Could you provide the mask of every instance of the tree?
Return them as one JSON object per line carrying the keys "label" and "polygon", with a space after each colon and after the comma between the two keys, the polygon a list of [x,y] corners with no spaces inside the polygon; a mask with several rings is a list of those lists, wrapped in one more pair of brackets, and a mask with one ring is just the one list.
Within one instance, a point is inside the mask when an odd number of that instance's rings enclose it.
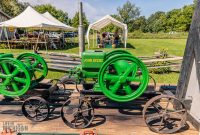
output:
{"label": "tree", "polygon": [[147,30],[150,32],[157,33],[161,31],[165,32],[166,30],[166,24],[167,20],[166,17],[165,12],[159,11],[155,13],[150,16],[147,21]]}
{"label": "tree", "polygon": [[68,13],[58,9],[50,4],[46,4],[44,5],[38,5],[34,7],[38,12],[43,13],[47,12],[47,11],[53,16],[60,21],[66,24],[70,24],[71,21],[70,20],[68,17]]}
{"label": "tree", "polygon": [[0,9],[7,14],[12,17],[14,17],[21,13],[29,4],[27,3],[22,3],[17,1],[19,0],[0,0]]}
{"label": "tree", "polygon": [[[76,28],[79,26],[79,12],[76,12],[75,16],[72,18],[72,26]],[[83,16],[83,25],[85,29],[87,29],[89,25],[89,23],[86,17],[85,13],[84,12],[82,18]]]}
{"label": "tree", "polygon": [[140,16],[140,9],[134,4],[129,1],[127,1],[122,7],[118,7],[118,8],[117,10],[119,15],[123,22],[124,23],[128,25],[134,20]]}
{"label": "tree", "polygon": [[194,6],[195,8],[197,6],[198,2],[198,0],[193,0]]}
{"label": "tree", "polygon": [[189,31],[192,19],[194,10],[196,8],[192,5],[187,5],[189,6],[184,6],[182,10],[183,13],[182,13],[184,17],[184,21],[186,29],[183,31]]}
{"label": "tree", "polygon": [[118,15],[114,14],[110,16],[112,17],[121,22],[122,22],[122,18]]}
{"label": "tree", "polygon": [[137,30],[144,32],[147,32],[146,28],[147,22],[146,18],[144,17],[146,16],[142,16],[136,19],[131,23],[133,25],[129,25],[130,29],[131,32]]}

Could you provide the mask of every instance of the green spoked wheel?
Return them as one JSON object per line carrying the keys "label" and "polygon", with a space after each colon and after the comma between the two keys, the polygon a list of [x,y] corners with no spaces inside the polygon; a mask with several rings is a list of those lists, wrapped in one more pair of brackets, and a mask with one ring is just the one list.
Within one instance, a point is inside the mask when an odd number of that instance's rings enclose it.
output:
{"label": "green spoked wheel", "polygon": [[117,55],[112,57],[105,62],[102,66],[99,72],[98,82],[101,88],[103,93],[109,98],[112,100],[119,102],[127,102],[133,100],[137,98],[142,94],[144,93],[148,84],[149,78],[148,71],[145,65],[142,61],[135,57],[127,54],[123,54],[125,55]]}
{"label": "green spoked wheel", "polygon": [[106,59],[107,59],[115,55],[122,54],[130,54],[131,56],[131,53],[127,51],[123,50],[116,50],[112,51],[106,54]]}
{"label": "green spoked wheel", "polygon": [[30,82],[31,78],[29,73],[25,65],[21,62],[15,59],[11,58],[3,58],[1,59],[0,60],[0,71],[1,69],[0,76],[0,93],[6,96],[15,97],[23,95],[25,93],[26,93],[30,86]]}
{"label": "green spoked wheel", "polygon": [[29,70],[31,74],[32,80],[32,84],[37,83],[41,81],[47,76],[48,72],[48,67],[44,59],[40,56],[36,54],[29,53],[25,53],[20,55],[16,58],[21,61],[26,65]]}
{"label": "green spoked wheel", "polygon": [[13,58],[14,57],[13,54],[8,54],[0,53],[0,58]]}

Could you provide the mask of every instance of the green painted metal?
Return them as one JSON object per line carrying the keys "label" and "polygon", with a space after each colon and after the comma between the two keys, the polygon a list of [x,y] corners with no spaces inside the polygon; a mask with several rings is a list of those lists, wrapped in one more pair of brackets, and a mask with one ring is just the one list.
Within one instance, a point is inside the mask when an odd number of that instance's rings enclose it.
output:
{"label": "green painted metal", "polygon": [[85,69],[90,69],[88,68],[93,69],[97,68],[99,69],[105,60],[106,56],[106,53],[101,51],[86,51],[82,53],[82,68]]}
{"label": "green painted metal", "polygon": [[47,64],[46,63],[42,57],[36,54],[28,53],[27,53],[19,55],[15,60],[12,54],[0,54],[0,72],[1,70],[0,77],[0,93],[6,96],[15,97],[21,96],[22,95],[26,93],[29,89],[34,87],[47,76],[48,70]]}
{"label": "green painted metal", "polygon": [[[115,51],[108,52],[108,53],[100,51],[87,51],[83,53],[82,54],[82,65],[77,66],[73,71],[72,69],[71,75],[75,74],[74,75],[76,79],[77,77],[78,83],[90,84],[94,84],[93,88],[94,92],[102,92],[109,98],[115,101],[120,102],[127,102],[135,99],[141,95],[146,89],[149,80],[148,71],[144,63],[140,60],[128,52],[124,50],[113,50]],[[132,84],[138,85],[138,87],[134,88]]]}
{"label": "green painted metal", "polygon": [[38,85],[36,84],[40,82],[47,76],[48,72],[48,67],[45,61],[40,55],[31,53],[25,53],[20,55],[16,58],[19,60],[23,62],[27,67],[30,72],[32,79],[32,87],[34,87],[34,85]]}
{"label": "green painted metal", "polygon": [[6,96],[15,97],[20,96],[27,92],[27,91],[29,88],[30,87],[31,77],[27,68],[23,63],[18,60],[17,60],[13,58],[1,58],[0,61],[0,66],[1,70],[0,75],[0,93]]}
{"label": "green painted metal", "polygon": [[[125,54],[120,54],[109,58],[107,61],[105,61],[101,68],[99,72],[98,82],[103,93],[109,98],[115,101],[120,102],[127,102],[135,99],[142,95],[146,89],[149,80],[148,71],[145,65],[142,61],[135,57],[131,55]],[[135,83],[139,84],[139,87],[135,88],[131,87],[133,83]]]}
{"label": "green painted metal", "polygon": [[12,58],[14,57],[13,54],[6,54],[2,53],[1,55],[0,53],[0,58],[9,58],[7,57]]}
{"label": "green painted metal", "polygon": [[108,52],[106,55],[106,59],[107,59],[115,55],[120,54],[128,54],[133,55],[129,52],[124,50],[113,50],[115,51]]}

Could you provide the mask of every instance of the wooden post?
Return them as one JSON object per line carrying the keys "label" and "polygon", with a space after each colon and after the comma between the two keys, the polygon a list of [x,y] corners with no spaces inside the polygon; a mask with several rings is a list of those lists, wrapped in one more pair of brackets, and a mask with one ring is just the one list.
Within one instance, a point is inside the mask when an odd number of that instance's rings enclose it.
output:
{"label": "wooden post", "polygon": [[[200,124],[198,118],[200,115],[199,108],[195,106],[199,106],[200,104],[199,100],[200,100],[198,97],[200,96],[200,87],[199,89],[200,83],[200,0],[198,0],[198,4],[195,10],[192,21],[186,46],[182,64],[180,75],[177,87],[176,93],[176,97],[182,101],[186,102],[189,110],[188,116],[188,120],[197,128],[200,128]],[[185,101],[190,100],[191,102],[190,104]]]}
{"label": "wooden post", "polygon": [[189,84],[189,79],[192,68],[193,62],[195,56],[195,60],[197,67],[197,74],[200,83],[200,68],[198,68],[199,66],[200,67],[199,63],[200,59],[200,53],[198,53],[196,52],[200,52],[200,15],[200,1],[198,0],[198,5],[194,13],[191,26],[190,29],[188,38],[185,50],[182,64],[181,71],[179,79],[177,88],[176,97],[180,99],[184,98],[186,93],[188,82]]}
{"label": "wooden post", "polygon": [[79,4],[79,53],[80,57],[83,51],[84,53],[85,49],[84,34],[83,19],[83,6],[81,1]]}

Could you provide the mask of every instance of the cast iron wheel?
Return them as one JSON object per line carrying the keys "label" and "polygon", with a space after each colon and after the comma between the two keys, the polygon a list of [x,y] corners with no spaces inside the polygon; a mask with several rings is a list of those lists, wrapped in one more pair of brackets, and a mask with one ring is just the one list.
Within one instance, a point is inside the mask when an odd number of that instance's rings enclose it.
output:
{"label": "cast iron wheel", "polygon": [[48,103],[42,98],[40,97],[31,97],[24,101],[24,103],[22,105],[22,112],[25,117],[30,120],[35,122],[39,122],[43,121],[48,118],[50,110]]}
{"label": "cast iron wheel", "polygon": [[64,103],[61,110],[61,116],[64,123],[68,126],[75,129],[80,129],[87,128],[91,123],[94,117],[94,110],[90,103],[85,99],[84,99],[77,97],[73,97],[75,98],[71,98]]}
{"label": "cast iron wheel", "polygon": [[143,117],[148,127],[154,132],[161,134],[169,134],[174,133],[180,130],[186,123],[186,121],[187,111],[183,103],[176,98],[172,96],[164,95],[160,95],[153,98],[147,102],[143,110]]}
{"label": "cast iron wheel", "polygon": [[16,58],[19,60],[23,62],[28,68],[32,76],[32,83],[34,86],[34,82],[37,83],[39,83],[41,81],[47,76],[48,72],[48,67],[44,59],[40,56],[36,54],[29,53],[25,53],[20,55]]}
{"label": "cast iron wheel", "polygon": [[26,93],[28,90],[30,86],[31,78],[27,68],[21,61],[11,58],[1,58],[0,61],[0,70],[1,68],[0,77],[0,93],[4,95],[5,96],[13,97],[17,97],[22,95]]}
{"label": "cast iron wheel", "polygon": [[131,101],[137,98],[144,93],[148,85],[149,79],[148,71],[145,65],[142,61],[135,57],[131,55],[125,54],[119,54],[121,55],[116,55],[112,57],[105,61],[101,68],[99,72],[98,78],[98,82],[105,96],[106,96],[112,100],[119,102],[126,102]]}

